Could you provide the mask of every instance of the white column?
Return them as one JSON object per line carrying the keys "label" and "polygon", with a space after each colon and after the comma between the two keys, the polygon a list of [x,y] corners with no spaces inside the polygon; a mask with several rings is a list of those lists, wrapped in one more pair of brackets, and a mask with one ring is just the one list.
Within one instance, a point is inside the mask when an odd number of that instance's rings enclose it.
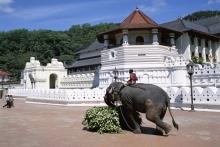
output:
{"label": "white column", "polygon": [[104,37],[104,48],[107,49],[109,45],[109,35],[105,34]]}
{"label": "white column", "polygon": [[121,45],[125,46],[129,45],[128,40],[128,30],[123,30],[123,44]]}
{"label": "white column", "polygon": [[186,60],[191,60],[191,50],[190,37],[188,33],[185,33],[180,37],[181,41],[181,45],[183,50],[183,54]]}
{"label": "white column", "polygon": [[176,49],[175,42],[175,34],[174,33],[170,33],[169,35],[170,37],[171,49]]}
{"label": "white column", "polygon": [[216,42],[216,46],[215,55],[216,63],[220,62],[220,41],[218,42]]}
{"label": "white column", "polygon": [[202,50],[202,54],[203,62],[206,62],[206,52],[205,43],[205,39],[201,39]]}
{"label": "white column", "polygon": [[195,52],[195,56],[198,57],[199,57],[198,46],[198,38],[196,37],[194,38]]}
{"label": "white column", "polygon": [[209,55],[208,55],[210,63],[213,63],[213,59],[212,50],[212,44],[211,40],[208,41]]}
{"label": "white column", "polygon": [[153,39],[153,43],[151,44],[155,45],[159,45],[158,38],[158,29],[152,29]]}

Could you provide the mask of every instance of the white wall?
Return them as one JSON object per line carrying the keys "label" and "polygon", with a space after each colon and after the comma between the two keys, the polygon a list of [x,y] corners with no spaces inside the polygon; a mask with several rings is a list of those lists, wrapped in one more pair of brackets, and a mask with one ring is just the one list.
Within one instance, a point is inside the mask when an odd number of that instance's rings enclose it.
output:
{"label": "white wall", "polygon": [[67,72],[63,65],[63,63],[58,61],[57,59],[52,59],[50,64],[49,62],[47,65],[48,66],[41,66],[39,61],[37,59],[36,61],[34,57],[31,57],[30,62],[27,62],[25,68],[23,72],[24,76],[23,83],[22,83],[26,89],[31,89],[32,87],[31,81],[29,77],[29,75],[30,73],[33,77],[35,81],[35,87],[33,88],[42,89],[49,89],[50,81],[50,75],[53,74],[57,75],[57,83],[56,88],[60,88],[60,84],[61,78],[65,77],[67,74]]}
{"label": "white wall", "polygon": [[[66,104],[92,104],[90,103],[97,104],[104,103],[104,97],[106,90],[107,89],[103,89],[97,88],[95,89],[9,89],[9,94],[12,94],[14,97],[19,96],[24,98],[28,101],[41,102],[47,103]],[[199,87],[194,87],[193,90],[193,95],[194,101],[193,99],[194,104],[203,104],[216,105],[220,105],[220,88],[212,87],[203,88]],[[170,87],[166,89],[165,89],[171,99],[171,103],[176,103],[180,105],[181,107],[181,104],[189,104],[191,103],[191,99],[190,88],[188,87]]]}

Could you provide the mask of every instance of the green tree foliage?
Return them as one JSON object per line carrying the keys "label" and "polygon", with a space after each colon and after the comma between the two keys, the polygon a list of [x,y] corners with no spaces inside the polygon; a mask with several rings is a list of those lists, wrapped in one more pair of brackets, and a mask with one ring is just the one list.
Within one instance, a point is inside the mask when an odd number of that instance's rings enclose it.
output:
{"label": "green tree foliage", "polygon": [[74,53],[79,50],[87,47],[91,43],[95,40],[97,33],[111,29],[115,28],[118,24],[108,23],[104,23],[102,24],[98,24],[93,26],[89,24],[78,25],[74,25],[67,31],[62,31],[40,30],[29,31],[26,29],[20,29],[7,32],[0,32],[0,69],[8,71],[14,74],[15,79],[19,79],[21,71],[23,70],[27,61],[29,61],[30,57],[33,56],[40,61],[42,65],[46,65],[46,63],[50,62],[52,58],[56,58],[61,61],[67,63],[65,64],[70,64],[74,59]]}
{"label": "green tree foliage", "polygon": [[195,12],[184,17],[185,20],[195,21],[201,19],[209,17],[216,16],[220,15],[220,11],[218,10],[214,10],[216,11],[201,11]]}
{"label": "green tree foliage", "polygon": [[88,46],[93,42],[95,41],[96,37],[97,34],[99,33],[107,30],[116,28],[119,25],[112,23],[103,23],[93,26],[89,25],[91,24],[85,23],[87,24],[79,25],[74,25],[69,29],[68,33],[71,38],[71,39],[75,41],[74,44],[75,45],[74,47],[79,50],[82,49],[86,48]]}

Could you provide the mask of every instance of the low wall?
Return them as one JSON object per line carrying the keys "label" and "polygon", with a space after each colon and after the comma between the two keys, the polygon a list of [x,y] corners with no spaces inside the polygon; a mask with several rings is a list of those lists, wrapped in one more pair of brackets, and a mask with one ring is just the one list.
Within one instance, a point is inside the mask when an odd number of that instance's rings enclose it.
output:
{"label": "low wall", "polygon": [[[11,94],[18,97],[22,97],[26,98],[27,101],[38,102],[50,103],[63,104],[97,104],[104,103],[104,99],[103,99],[106,90],[104,89],[94,88],[96,89],[41,89],[9,89],[9,94]],[[205,88],[197,87],[193,87],[193,92],[194,104],[201,104],[216,105],[220,105],[220,88],[212,87]],[[182,88],[174,87],[170,87],[166,89],[169,96],[171,99],[171,103],[175,103],[180,105],[183,104],[189,104],[191,103],[191,99],[190,88],[188,87],[180,87]]]}
{"label": "low wall", "polygon": [[26,99],[27,101],[38,102],[48,103],[65,104],[82,104],[84,103],[91,104],[89,103],[94,104],[104,103],[104,99],[103,98],[105,94],[105,89],[98,89],[94,88],[96,89],[9,89],[9,94],[11,94],[15,97],[22,97]]}
{"label": "low wall", "polygon": [[[203,88],[199,87],[193,87],[193,100],[194,104],[201,104],[216,105],[220,105],[220,88],[212,87]],[[191,102],[191,91],[189,87],[183,87],[179,88],[175,87],[171,87],[167,89],[167,92],[171,99],[171,103],[186,104],[192,103]]]}

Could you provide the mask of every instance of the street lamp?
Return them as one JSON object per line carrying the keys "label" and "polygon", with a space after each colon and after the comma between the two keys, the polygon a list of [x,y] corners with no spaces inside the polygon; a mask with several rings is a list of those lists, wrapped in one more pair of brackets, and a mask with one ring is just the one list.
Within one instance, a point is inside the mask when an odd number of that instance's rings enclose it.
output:
{"label": "street lamp", "polygon": [[190,83],[191,95],[191,111],[194,111],[193,98],[192,82],[192,76],[194,72],[194,64],[191,60],[186,66],[188,74],[189,74]]}
{"label": "street lamp", "polygon": [[115,66],[115,69],[113,70],[114,78],[115,83],[118,77],[118,71]]}

